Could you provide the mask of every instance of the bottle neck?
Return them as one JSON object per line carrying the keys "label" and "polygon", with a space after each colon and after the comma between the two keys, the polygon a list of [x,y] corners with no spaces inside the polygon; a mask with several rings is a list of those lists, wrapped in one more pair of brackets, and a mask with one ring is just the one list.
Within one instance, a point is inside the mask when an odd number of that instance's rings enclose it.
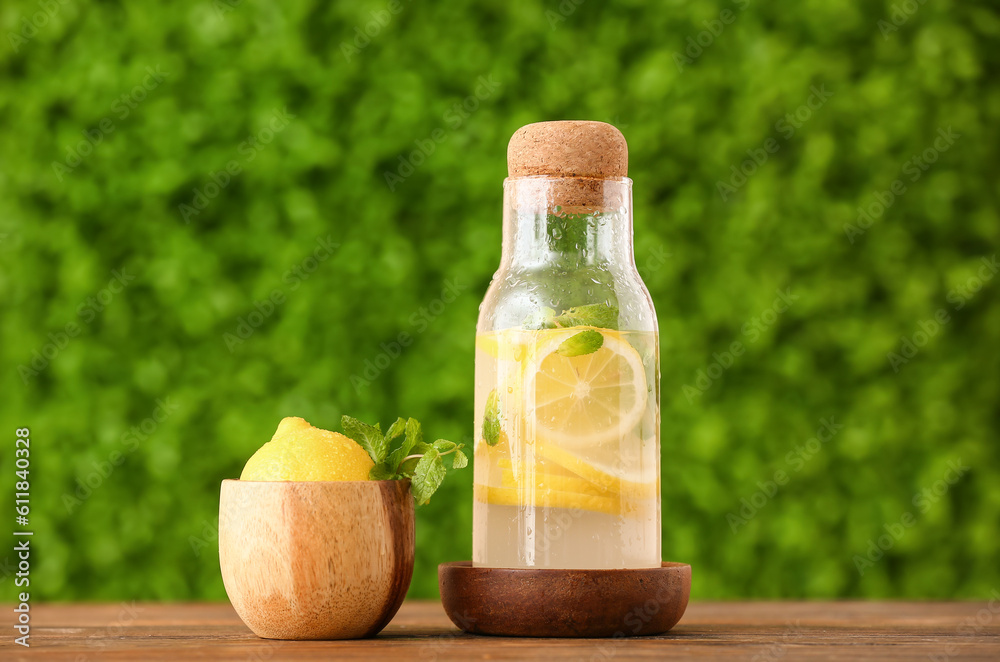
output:
{"label": "bottle neck", "polygon": [[600,266],[608,269],[634,267],[632,219],[631,180],[625,178],[611,179],[564,178],[538,176],[506,179],[504,183],[504,215],[502,268],[529,269],[552,268],[567,271],[588,267]]}

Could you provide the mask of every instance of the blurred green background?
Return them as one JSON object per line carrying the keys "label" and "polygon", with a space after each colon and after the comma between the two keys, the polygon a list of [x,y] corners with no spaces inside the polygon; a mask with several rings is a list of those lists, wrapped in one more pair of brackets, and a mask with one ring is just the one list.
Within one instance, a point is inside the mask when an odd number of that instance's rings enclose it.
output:
{"label": "blurred green background", "polygon": [[[1000,585],[1000,447],[998,441],[1000,285],[989,265],[998,248],[1000,15],[986,2],[618,2],[262,2],[209,0],[136,4],[52,0],[4,3],[0,15],[0,337],[3,509],[12,519],[14,428],[30,425],[35,599],[225,599],[216,551],[218,490],[289,414],[332,428],[346,412],[370,421],[413,415],[432,435],[471,442],[474,331],[479,303],[499,260],[506,140],[522,124],[549,119],[595,119],[617,124],[630,142],[637,262],[659,312],[662,348],[662,485],[664,558],[694,565],[694,599],[749,597],[983,597]],[[471,470],[451,476],[431,505],[419,510],[413,597],[436,597],[436,564],[471,557]],[[416,339],[396,357],[379,357],[403,331]],[[15,596],[8,551],[2,597]],[[434,304],[447,286],[460,291],[454,303]],[[731,360],[724,355],[735,341],[745,352]]]}

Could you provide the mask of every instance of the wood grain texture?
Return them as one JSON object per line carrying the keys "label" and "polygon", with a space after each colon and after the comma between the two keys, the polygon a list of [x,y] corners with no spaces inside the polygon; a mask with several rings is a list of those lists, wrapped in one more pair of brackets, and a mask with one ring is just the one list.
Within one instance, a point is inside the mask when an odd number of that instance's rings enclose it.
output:
{"label": "wood grain texture", "polygon": [[336,482],[261,482],[226,480],[221,489],[219,535],[220,564],[227,593],[237,613],[257,636],[274,639],[337,639],[367,637],[376,634],[390,621],[402,602],[412,576],[414,548],[414,507],[408,481]]}
{"label": "wood grain texture", "polygon": [[785,662],[800,660],[858,661],[862,660],[931,661],[1000,660],[1000,594],[991,602],[920,603],[916,602],[770,602],[692,603],[680,623],[668,635],[614,640],[501,638],[465,634],[452,625],[438,602],[406,602],[386,629],[375,638],[345,641],[281,641],[260,639],[250,633],[229,604],[193,604],[33,605],[32,647],[28,649],[13,644],[13,605],[0,605],[0,625],[7,634],[0,641],[0,661],[41,660],[56,662],[80,662],[84,660],[229,660],[263,662],[273,660],[543,660],[547,662],[680,659]]}
{"label": "wood grain texture", "polygon": [[691,566],[683,563],[663,563],[660,568],[604,570],[566,569],[521,569],[474,567],[469,562],[442,563],[439,569],[439,586],[445,611],[454,624],[468,632],[479,634],[540,637],[618,637],[662,634],[668,631],[681,619],[688,604],[691,580]]}

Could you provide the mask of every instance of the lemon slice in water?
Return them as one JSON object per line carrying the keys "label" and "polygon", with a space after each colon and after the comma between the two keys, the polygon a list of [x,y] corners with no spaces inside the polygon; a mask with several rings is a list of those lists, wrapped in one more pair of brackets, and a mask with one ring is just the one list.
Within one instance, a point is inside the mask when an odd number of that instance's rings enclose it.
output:
{"label": "lemon slice in water", "polygon": [[566,492],[550,489],[535,489],[531,499],[526,498],[527,492],[518,488],[486,486],[477,484],[474,488],[474,496],[478,501],[489,504],[514,506],[522,508],[530,506],[537,507],[546,507],[593,511],[616,515],[623,514],[623,508],[628,509],[628,504],[624,504],[617,496],[599,496]]}
{"label": "lemon slice in water", "polygon": [[568,493],[606,497],[614,497],[615,493],[610,492],[574,474],[565,475],[539,471],[531,472],[531,476],[524,474],[516,475],[508,470],[502,470],[501,475],[501,487],[507,487],[521,490],[530,495],[533,491],[555,491]]}
{"label": "lemon slice in water", "polygon": [[619,333],[605,329],[595,329],[603,335],[603,344],[598,350],[581,356],[564,356],[557,351],[565,340],[590,327],[576,327],[545,333],[529,360],[525,362],[524,395],[527,425],[533,427],[528,432],[528,437],[544,439],[565,450],[574,451],[609,444],[615,445],[636,427],[643,415],[648,395],[644,367],[640,355]]}
{"label": "lemon slice in water", "polygon": [[538,452],[546,461],[557,465],[577,475],[601,489],[630,498],[655,498],[658,492],[657,485],[658,471],[653,474],[653,480],[643,480],[643,472],[641,466],[633,462],[610,462],[610,452],[604,454],[605,463],[593,457],[585,458],[551,443],[542,442],[538,446]]}

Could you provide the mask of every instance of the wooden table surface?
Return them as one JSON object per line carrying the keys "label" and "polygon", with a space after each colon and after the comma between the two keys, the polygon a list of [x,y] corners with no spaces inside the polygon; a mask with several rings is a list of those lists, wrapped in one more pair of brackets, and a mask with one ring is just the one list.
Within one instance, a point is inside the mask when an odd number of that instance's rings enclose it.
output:
{"label": "wooden table surface", "polygon": [[438,602],[406,602],[390,625],[375,639],[333,642],[259,640],[243,625],[229,604],[159,604],[151,603],[32,605],[31,649],[13,643],[12,605],[3,605],[3,637],[0,641],[0,660],[220,660],[263,662],[270,660],[497,660],[647,660],[696,658],[776,662],[780,660],[1000,660],[1000,599],[987,602],[740,602],[691,604],[681,622],[667,636],[632,639],[519,639],[467,635],[453,627]]}

